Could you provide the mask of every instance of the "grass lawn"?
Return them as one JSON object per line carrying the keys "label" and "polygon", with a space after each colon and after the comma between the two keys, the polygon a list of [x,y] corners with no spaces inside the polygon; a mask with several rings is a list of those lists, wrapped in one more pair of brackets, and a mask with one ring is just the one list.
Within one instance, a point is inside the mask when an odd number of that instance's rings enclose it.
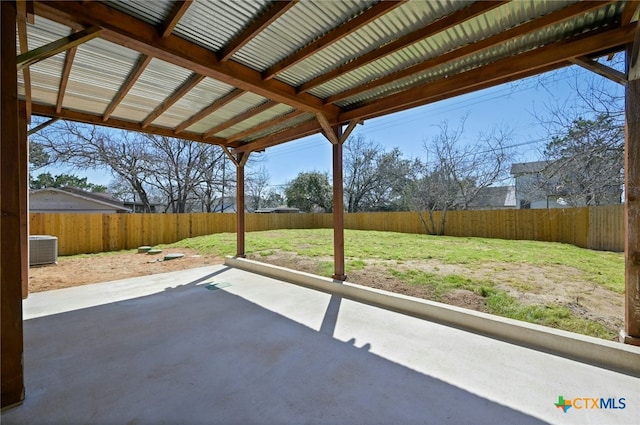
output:
{"label": "grass lawn", "polygon": [[[565,244],[529,241],[511,241],[495,239],[447,237],[372,231],[345,230],[345,248],[347,275],[374,267],[377,271],[369,276],[380,276],[381,270],[388,277],[401,281],[408,289],[421,287],[429,293],[428,298],[445,302],[461,291],[482,297],[484,311],[503,316],[609,339],[616,337],[618,322],[597,318],[601,304],[592,306],[591,297],[599,297],[610,304],[618,305],[624,293],[624,256],[620,253],[591,251]],[[250,257],[269,263],[285,254],[292,259],[286,265],[295,269],[297,264],[307,264],[305,271],[326,275],[332,275],[333,238],[331,229],[314,229],[310,230],[278,230],[246,233],[247,252]],[[235,254],[235,234],[226,233],[187,239],[168,246],[178,248],[192,248],[204,254],[231,255]],[[368,286],[368,281],[355,281]],[[309,270],[309,263],[316,265]]]}

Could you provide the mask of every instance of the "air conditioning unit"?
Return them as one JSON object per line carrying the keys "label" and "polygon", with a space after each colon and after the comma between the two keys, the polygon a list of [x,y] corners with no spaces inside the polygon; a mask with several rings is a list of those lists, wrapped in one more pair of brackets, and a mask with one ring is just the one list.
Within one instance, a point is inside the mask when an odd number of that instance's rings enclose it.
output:
{"label": "air conditioning unit", "polygon": [[58,248],[58,238],[54,236],[42,235],[31,235],[29,238],[29,265],[35,265],[52,264],[57,262]]}

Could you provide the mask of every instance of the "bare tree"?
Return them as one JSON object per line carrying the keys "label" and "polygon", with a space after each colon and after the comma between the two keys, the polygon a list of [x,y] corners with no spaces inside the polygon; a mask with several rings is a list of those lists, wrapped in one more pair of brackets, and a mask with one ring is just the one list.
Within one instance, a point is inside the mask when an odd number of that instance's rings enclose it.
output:
{"label": "bare tree", "polygon": [[167,202],[165,209],[175,213],[190,212],[199,207],[196,193],[197,189],[205,179],[205,170],[215,168],[223,154],[221,150],[210,145],[161,136],[151,135],[145,135],[152,153],[148,164],[149,184],[158,189],[164,196]]}
{"label": "bare tree", "polygon": [[264,206],[264,203],[269,191],[270,175],[263,165],[259,169],[249,172],[245,182],[246,186],[245,193],[247,197],[247,206],[249,210],[254,211]]}
{"label": "bare tree", "polygon": [[[624,87],[601,76],[574,67],[569,70],[573,94],[567,98],[545,105],[545,111],[535,115],[546,131],[548,140],[540,156],[548,164],[538,177],[539,191],[560,197],[570,206],[598,205],[606,203],[619,203],[622,191],[624,159]],[[624,71],[624,55],[617,55],[612,58],[608,57],[598,58],[601,63],[620,71]],[[541,87],[546,87],[545,79],[541,78]]]}
{"label": "bare tree", "polygon": [[[407,187],[408,202],[418,213],[427,233],[443,235],[445,231],[447,210],[455,209],[467,209],[469,205],[478,195],[480,191],[507,178],[510,165],[511,153],[506,146],[511,137],[509,131],[504,129],[495,129],[485,134],[480,134],[476,140],[465,144],[463,140],[465,118],[457,128],[451,129],[446,121],[438,125],[439,133],[430,140],[425,141],[424,147],[426,155],[423,160],[416,162],[412,168],[413,180]],[[435,222],[435,211],[441,211],[440,223]],[[427,217],[423,216],[426,210]]]}
{"label": "bare tree", "polygon": [[142,138],[137,134],[116,130],[107,130],[103,128],[64,121],[59,122],[32,136],[37,143],[41,145],[54,162],[62,162],[70,165],[78,169],[92,169],[107,168],[116,176],[127,182],[135,193],[147,212],[151,211],[147,185],[149,153]]}

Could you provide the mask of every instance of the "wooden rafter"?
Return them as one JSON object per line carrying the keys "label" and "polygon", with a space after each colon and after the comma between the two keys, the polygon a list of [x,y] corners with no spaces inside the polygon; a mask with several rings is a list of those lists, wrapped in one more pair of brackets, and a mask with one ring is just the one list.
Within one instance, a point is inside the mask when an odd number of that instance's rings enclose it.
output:
{"label": "wooden rafter", "polygon": [[66,53],[63,70],[60,81],[57,98],[56,107],[56,112],[60,112],[62,109],[64,97],[66,90],[74,59],[77,51],[77,47],[71,47]]}
{"label": "wooden rafter", "polygon": [[142,121],[142,127],[145,128],[177,102],[183,97],[205,78],[205,76],[197,74],[192,74],[175,92],[164,101],[148,116]]}
{"label": "wooden rafter", "polygon": [[481,86],[488,87],[487,83],[494,85],[511,77],[527,73],[534,75],[542,69],[549,70],[555,65],[559,66],[572,58],[585,55],[617,46],[621,46],[632,40],[636,29],[635,23],[625,27],[593,31],[568,40],[560,41],[544,47],[515,56],[500,60],[480,68],[467,71],[433,83],[414,87],[409,90],[385,97],[351,110],[340,115],[339,121],[344,122],[356,118],[362,119],[375,117],[400,110],[432,102],[434,98],[442,99],[442,94],[467,90],[472,91]]}
{"label": "wooden rafter", "polygon": [[291,0],[289,1],[274,1],[268,10],[264,13],[250,25],[239,35],[219,52],[217,56],[220,62],[224,62],[228,60],[238,51],[254,38],[258,34],[294,6],[297,2],[297,0]]}
{"label": "wooden rafter", "polygon": [[508,41],[516,37],[536,31],[585,13],[591,10],[599,8],[610,2],[606,1],[581,2],[567,7],[503,32],[474,43],[463,46],[459,48],[404,69],[392,73],[380,78],[329,97],[324,102],[329,103],[334,103],[396,81],[428,70],[444,64],[470,56],[484,50],[492,48]]}
{"label": "wooden rafter", "polygon": [[82,30],[33,50],[20,55],[17,58],[17,69],[20,70],[33,64],[84,43],[100,35],[100,29],[93,25],[92,27]]}
{"label": "wooden rafter", "polygon": [[[102,116],[62,108],[64,109],[57,113],[55,107],[33,103],[33,113],[39,115],[49,117],[53,117],[90,124],[100,125],[120,129],[170,137],[175,137],[173,130],[168,128],[151,125],[143,128],[141,124],[130,121],[111,118],[103,122]],[[201,134],[189,132],[185,132],[180,135],[181,139],[218,145],[226,145],[226,140],[214,137],[204,138]]]}
{"label": "wooden rafter", "polygon": [[600,75],[613,81],[620,84],[625,85],[627,84],[627,78],[625,74],[619,71],[607,66],[587,57],[578,57],[571,60],[573,63]]}
{"label": "wooden rafter", "polygon": [[306,113],[302,111],[291,111],[291,112],[271,120],[267,121],[243,131],[235,134],[227,139],[228,144],[233,147],[237,147],[239,145],[235,142],[266,129],[273,127],[282,123],[295,118]]}
{"label": "wooden rafter", "polygon": [[235,89],[215,101],[210,105],[177,126],[175,130],[176,134],[180,133],[195,123],[205,118],[210,115],[217,110],[236,99],[243,95],[245,92],[245,90]]}
{"label": "wooden rafter", "polygon": [[322,112],[334,118],[340,112],[339,108],[323,105],[321,100],[313,96],[302,94],[297,94],[295,88],[276,80],[263,81],[260,73],[248,67],[233,61],[219,63],[216,54],[203,47],[171,34],[166,39],[159,39],[155,28],[125,13],[120,12],[101,2],[90,2],[86,4],[64,1],[36,2],[35,11],[40,16],[67,25],[95,25],[101,28],[101,38],[198,73],[212,78],[246,91],[250,91],[267,98],[311,113]]}
{"label": "wooden rafter", "polygon": [[23,21],[31,25],[35,24],[34,13],[33,0],[18,0],[16,4],[17,4],[17,17],[18,21]]}
{"label": "wooden rafter", "polygon": [[150,62],[152,58],[146,55],[141,55],[134,67],[127,77],[124,83],[103,114],[103,121],[107,121],[115,110],[135,84]]}
{"label": "wooden rafter", "polygon": [[272,101],[266,101],[260,105],[241,114],[237,115],[214,127],[205,132],[204,136],[207,137],[211,136],[233,126],[262,112],[263,112],[279,104]]}
{"label": "wooden rafter", "polygon": [[421,29],[413,32],[402,37],[395,41],[391,42],[315,78],[302,85],[298,88],[298,92],[305,92],[313,88],[323,84],[339,76],[352,71],[357,68],[364,66],[377,60],[400,50],[410,45],[425,39],[438,33],[447,30],[455,25],[485,13],[507,2],[508,1],[483,1],[476,2],[467,7],[457,11],[432,23]]}
{"label": "wooden rafter", "polygon": [[[25,67],[23,70],[23,76],[25,95],[25,106],[27,118],[27,122],[31,123],[31,100],[32,96],[31,83],[31,75],[29,67]],[[18,12],[17,28],[18,26],[18,36],[20,48],[20,53],[26,53],[28,50],[28,46],[26,12],[24,18]],[[24,5],[24,2],[19,2],[17,6]],[[18,10],[20,10],[19,6]],[[32,19],[33,15],[31,15]]]}
{"label": "wooden rafter", "polygon": [[634,0],[632,1],[627,1],[624,8],[621,19],[621,25],[624,26],[630,24],[634,16],[640,6],[640,0]]}
{"label": "wooden rafter", "polygon": [[172,9],[169,14],[164,25],[162,30],[161,37],[164,38],[168,37],[173,31],[183,16],[191,5],[192,4],[191,0],[177,0],[173,5]]}
{"label": "wooden rafter", "polygon": [[305,122],[299,125],[255,140],[249,143],[233,148],[232,153],[259,151],[280,144],[314,134],[321,132],[322,128],[317,120],[316,119]]}
{"label": "wooden rafter", "polygon": [[338,41],[368,24],[383,15],[403,4],[402,1],[391,0],[378,3],[368,9],[353,19],[334,29],[278,63],[272,66],[262,74],[265,80],[272,79],[277,74],[286,70],[320,50]]}

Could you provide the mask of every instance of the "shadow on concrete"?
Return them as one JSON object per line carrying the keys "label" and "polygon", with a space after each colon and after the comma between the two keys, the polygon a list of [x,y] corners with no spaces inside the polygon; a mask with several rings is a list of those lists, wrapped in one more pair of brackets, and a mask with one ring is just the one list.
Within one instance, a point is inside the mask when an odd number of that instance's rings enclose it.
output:
{"label": "shadow on concrete", "polygon": [[369,352],[367,344],[363,349],[332,338],[340,303],[340,297],[332,298],[320,333],[224,290],[207,290],[201,283],[221,274],[223,270],[157,294],[25,321],[25,363],[27,395],[24,405],[2,413],[2,424],[38,423],[133,423],[230,423],[247,424],[320,423],[335,424],[418,423],[449,424],[542,423],[539,419],[473,394],[451,384],[417,372]]}

